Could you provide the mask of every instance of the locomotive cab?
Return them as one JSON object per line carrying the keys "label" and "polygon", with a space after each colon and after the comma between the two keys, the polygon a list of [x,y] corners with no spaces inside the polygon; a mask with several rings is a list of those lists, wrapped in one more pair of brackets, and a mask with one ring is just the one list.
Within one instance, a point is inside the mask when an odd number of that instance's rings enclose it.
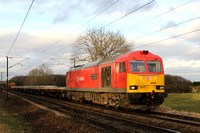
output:
{"label": "locomotive cab", "polygon": [[138,52],[134,52],[126,54],[125,56],[120,58],[120,60],[122,60],[126,58],[126,68],[127,80],[126,88],[129,99],[131,103],[132,104],[137,105],[144,105],[151,109],[155,108],[164,102],[164,98],[168,96],[167,95],[164,91],[164,70],[163,65],[162,58],[147,51],[136,51]]}
{"label": "locomotive cab", "polygon": [[127,75],[127,91],[131,93],[140,92],[144,93],[147,92],[151,93],[152,91],[157,92],[164,92],[164,72],[162,64],[162,60],[157,59],[157,60],[146,59],[144,60],[129,60],[129,67]]}

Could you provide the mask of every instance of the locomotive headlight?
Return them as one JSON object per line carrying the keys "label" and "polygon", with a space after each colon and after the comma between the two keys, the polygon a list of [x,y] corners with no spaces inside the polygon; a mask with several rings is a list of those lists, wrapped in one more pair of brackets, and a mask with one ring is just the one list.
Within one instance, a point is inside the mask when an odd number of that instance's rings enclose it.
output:
{"label": "locomotive headlight", "polygon": [[130,90],[137,90],[138,88],[138,86],[130,86]]}
{"label": "locomotive headlight", "polygon": [[156,86],[156,89],[159,90],[163,90],[164,88],[164,86]]}

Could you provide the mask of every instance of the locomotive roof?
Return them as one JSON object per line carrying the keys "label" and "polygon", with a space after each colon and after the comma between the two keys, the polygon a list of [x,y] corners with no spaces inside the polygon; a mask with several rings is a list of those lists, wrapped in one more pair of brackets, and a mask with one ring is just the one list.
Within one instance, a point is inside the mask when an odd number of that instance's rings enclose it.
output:
{"label": "locomotive roof", "polygon": [[[149,59],[162,59],[157,55],[155,55],[147,51],[143,50],[144,51],[137,51],[131,52],[121,55],[117,55],[106,59],[100,60],[94,62],[88,63],[87,64],[72,68],[71,67],[71,71],[79,70],[82,69],[96,66],[101,65],[112,63],[116,61],[118,62],[119,61],[123,61],[125,59],[134,59],[132,58],[136,59],[141,60],[139,59],[143,60],[144,58]],[[149,56],[146,56],[147,55]]]}
{"label": "locomotive roof", "polygon": [[157,59],[158,60],[162,60],[160,59],[162,58],[157,55],[155,55],[146,50],[141,50],[143,51],[136,51],[127,53],[122,55],[118,58],[117,59],[116,61],[118,62],[119,60],[119,62],[125,59],[129,59],[140,60],[153,60]]}
{"label": "locomotive roof", "polygon": [[84,65],[77,67],[71,68],[71,71],[79,70],[82,69],[96,66],[106,64],[112,63],[116,61],[116,59],[121,55],[117,55],[115,56],[101,60],[96,61],[88,63]]}

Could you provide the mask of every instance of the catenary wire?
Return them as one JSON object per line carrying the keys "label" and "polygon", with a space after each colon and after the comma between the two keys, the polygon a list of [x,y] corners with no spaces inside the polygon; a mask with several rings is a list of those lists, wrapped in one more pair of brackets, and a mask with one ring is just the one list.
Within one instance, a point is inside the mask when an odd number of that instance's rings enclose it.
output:
{"label": "catenary wire", "polygon": [[[163,13],[153,17],[153,18],[148,19],[136,25],[135,26],[141,25],[142,24],[152,20],[161,16],[175,10],[176,9],[188,4],[194,0],[191,0],[174,8]],[[103,28],[110,25],[119,20],[127,16],[126,14],[120,18],[117,19],[111,22],[106,25],[102,26]],[[50,56],[54,55],[63,50],[71,45],[75,44],[73,43],[71,44],[70,44],[64,47],[53,53],[51,53],[53,54],[48,56]],[[134,12],[129,12],[128,15],[129,15]],[[150,0],[149,4],[154,1],[155,0],[151,1]],[[131,28],[135,27],[134,26],[132,27]],[[143,5],[144,6],[147,4]],[[129,27],[128,29],[130,29]],[[46,56],[45,58],[47,58]]]}
{"label": "catenary wire", "polygon": [[[48,50],[52,47],[56,45],[64,40],[68,37],[72,35],[75,31],[79,30],[79,29],[93,20],[107,10],[113,6],[120,1],[118,0],[114,2],[104,9],[89,20],[83,24],[78,28],[71,33],[66,36],[55,43],[51,45],[51,46],[44,50],[40,52],[38,56],[39,56],[44,53],[44,52]],[[62,50],[63,49],[59,50],[58,52]],[[48,58],[46,57],[42,59]],[[35,64],[34,62],[33,64]]]}
{"label": "catenary wire", "polygon": [[[159,32],[163,30],[165,30],[179,25],[189,22],[199,19],[200,19],[200,17],[197,17],[184,21],[181,22],[167,27],[154,31],[141,36],[137,37],[133,39],[129,40],[129,42],[132,41],[136,40],[140,38],[142,38],[149,35]],[[89,52],[84,52],[86,53],[81,53],[78,55],[82,54],[86,54]]]}
{"label": "catenary wire", "polygon": [[[187,32],[174,36],[164,39],[156,41],[142,45],[132,48],[135,49],[147,46],[156,44],[157,43],[165,41],[176,38],[186,35],[196,32],[200,31],[200,28],[192,31]],[[58,70],[55,71],[57,71],[61,69],[60,67]],[[47,63],[49,61],[48,59]]]}
{"label": "catenary wire", "polygon": [[163,28],[162,28],[158,30],[156,30],[152,32],[142,35],[128,41],[133,41],[144,37],[158,32],[165,30],[170,28],[175,27],[179,25],[187,23],[195,20],[200,19],[200,17],[196,17],[185,21],[179,22],[181,23],[174,24],[170,26]]}
{"label": "catenary wire", "polygon": [[[155,1],[156,0],[153,0],[135,9],[130,12],[129,12],[121,17],[103,26],[100,28],[104,28],[116,22],[129,15],[139,10],[140,9],[141,9],[146,6]],[[67,45],[62,48],[51,54],[44,58],[46,58],[50,56],[54,55],[63,50],[71,45],[72,45],[76,42],[72,43],[68,45]],[[99,31],[97,30],[93,32]]]}
{"label": "catenary wire", "polygon": [[[108,24],[104,26],[102,26],[103,28],[114,23],[115,22],[131,14],[139,10],[140,9],[141,9],[146,6],[155,1],[156,0],[153,0],[141,6],[136,9],[135,9],[130,12],[129,12],[118,19],[113,21]],[[69,44],[65,46],[53,53],[47,56],[42,58],[43,59],[47,58],[54,55],[68,47],[74,44],[76,42]],[[32,65],[37,63],[38,62],[34,63],[30,66],[34,66]]]}
{"label": "catenary wire", "polygon": [[137,11],[150,4],[154,2],[156,0],[153,0],[149,2],[133,10],[119,18],[107,24],[100,28],[104,28],[118,21],[131,14]]}
{"label": "catenary wire", "polygon": [[177,9],[186,5],[192,2],[194,0],[189,0],[191,1],[187,1],[187,2],[176,7],[172,9],[168,10],[165,12],[155,16],[149,19],[147,19],[139,23],[124,30],[123,31],[123,32],[131,29],[140,25],[148,22],[152,20],[162,16]]}
{"label": "catenary wire", "polygon": [[114,2],[104,9],[89,20],[87,21],[79,27],[73,31],[69,34],[67,35],[63,38],[59,40],[50,46],[46,49],[40,52],[38,56],[42,54],[54,46],[58,44],[64,40],[69,37],[76,31],[77,31],[90,22],[100,15],[107,10],[113,6],[120,1],[118,0]]}
{"label": "catenary wire", "polygon": [[[66,48],[67,47],[69,46],[65,46],[65,47],[61,49],[57,52],[53,54],[53,55]],[[191,2],[190,0],[188,3]],[[156,18],[159,17],[158,15]],[[177,6],[176,8],[178,8]],[[166,14],[165,12],[164,14]],[[185,4],[186,4],[186,3],[185,2]],[[183,6],[183,5],[182,4],[182,6]],[[179,5],[179,7],[180,7],[180,6]],[[160,16],[161,16],[161,15],[160,14]],[[154,19],[154,18],[153,17],[153,19]],[[51,55],[50,54],[50,56],[51,56]]]}
{"label": "catenary wire", "polygon": [[155,44],[161,42],[165,41],[179,37],[189,34],[200,31],[200,28],[192,31],[187,32],[174,36],[164,39],[156,41],[142,45],[135,47],[132,49],[137,49],[138,48],[147,46]]}
{"label": "catenary wire", "polygon": [[[200,29],[196,29],[198,30],[189,31],[191,32],[186,32],[182,34],[177,35],[169,38],[164,39],[150,43],[136,47],[133,49],[137,48],[144,47],[144,46],[156,44],[156,43],[165,41],[179,37],[189,34],[193,33],[194,32],[198,32]],[[145,36],[150,35],[148,34],[153,34],[153,33],[168,29],[169,28],[177,26],[185,23],[199,19],[200,17],[196,17],[179,23],[177,24],[172,25],[158,30],[144,35]],[[179,6],[175,8],[174,9],[174,10],[185,5],[191,2],[193,0],[190,1]],[[163,15],[167,13],[166,11]],[[156,19],[158,17],[157,15]],[[169,10],[172,11],[173,11],[173,10]],[[142,37],[144,36],[139,36]],[[58,69],[59,70],[62,68]],[[55,52],[54,54],[56,54]]]}
{"label": "catenary wire", "polygon": [[7,54],[8,55],[9,55],[14,45],[15,44],[18,37],[21,31],[24,24],[29,13],[34,2],[34,0],[32,0],[31,4],[25,17],[19,30],[10,48]]}
{"label": "catenary wire", "polygon": [[[166,41],[172,39],[180,37],[186,35],[196,32],[200,31],[200,28],[192,31],[187,32],[174,36],[164,39],[156,41],[146,44],[135,47],[132,49],[135,49],[147,46],[156,44],[157,43]],[[61,69],[62,68],[58,69],[57,71]]]}
{"label": "catenary wire", "polygon": [[[174,8],[163,13],[153,17],[154,18],[151,18],[140,23],[135,26],[140,25],[154,19],[159,17],[170,12],[175,10],[176,9],[188,4],[194,0],[191,0]],[[135,11],[136,10],[137,12],[137,9],[136,9],[132,11],[117,19],[111,22],[106,25],[103,26],[103,28],[110,25],[119,20],[129,15]],[[63,50],[71,45],[75,44],[73,43],[71,44],[69,44],[55,52],[50,55],[44,58],[46,58],[50,56],[54,55]],[[155,0],[151,1],[148,3],[142,6],[143,7],[149,4],[154,1]]]}
{"label": "catenary wire", "polygon": [[[194,0],[192,0],[190,1],[185,3],[179,6],[178,6],[175,8],[166,12],[156,16],[148,20],[149,21],[153,19],[157,18],[169,12],[174,11],[174,10],[183,6],[187,4],[188,4]],[[60,51],[68,47],[70,45],[66,46],[57,51],[51,55],[50,56],[54,55]],[[164,41],[167,39],[163,39],[165,40],[161,40],[158,42]],[[176,37],[172,37],[171,39],[177,37],[179,36],[175,36]],[[109,24],[108,23],[105,27],[109,25],[111,25]],[[115,22],[111,22],[111,24],[114,23]],[[74,44],[73,42],[71,45]],[[180,36],[182,35],[178,35]],[[168,39],[170,39],[169,37]],[[138,48],[137,46],[136,48]],[[117,21],[118,21],[118,20],[117,19]],[[189,33],[188,32],[188,34],[189,34]]]}

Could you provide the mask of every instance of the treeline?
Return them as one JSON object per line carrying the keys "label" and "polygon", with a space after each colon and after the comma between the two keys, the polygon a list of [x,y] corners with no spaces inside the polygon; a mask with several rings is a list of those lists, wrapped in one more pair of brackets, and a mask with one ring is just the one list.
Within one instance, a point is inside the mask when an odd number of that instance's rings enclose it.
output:
{"label": "treeline", "polygon": [[64,75],[54,75],[52,74],[52,70],[47,66],[43,64],[39,68],[35,69],[34,69],[30,71],[29,72],[27,76],[17,76],[12,78],[9,82],[11,83],[12,82],[16,84],[14,85],[21,86],[26,86],[43,85],[53,85],[61,87],[65,86],[66,80],[65,82],[66,76]]}
{"label": "treeline", "polygon": [[8,81],[11,83],[15,83],[16,86],[26,86],[33,85],[31,86],[38,85],[52,85],[60,87],[62,87],[66,86],[66,75],[50,75],[46,76],[39,76],[35,77],[31,76],[16,76],[14,77],[10,80]]}
{"label": "treeline", "polygon": [[193,84],[195,86],[200,86],[200,82],[194,81]]}
{"label": "treeline", "polygon": [[190,87],[192,84],[192,82],[191,81],[184,78],[180,76],[169,75],[165,75],[165,89],[167,93],[188,93],[192,92],[192,88]]}

